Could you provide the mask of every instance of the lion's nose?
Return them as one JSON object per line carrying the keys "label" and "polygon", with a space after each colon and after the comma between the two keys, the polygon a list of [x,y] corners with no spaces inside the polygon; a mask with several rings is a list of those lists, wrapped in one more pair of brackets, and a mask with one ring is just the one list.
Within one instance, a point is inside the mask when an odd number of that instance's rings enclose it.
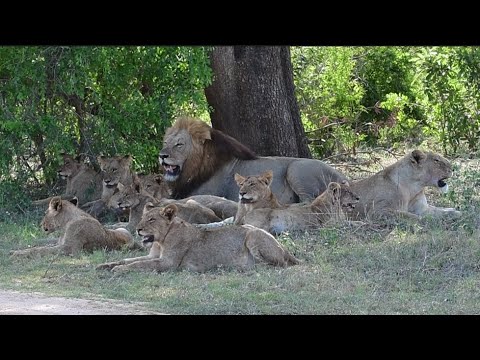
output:
{"label": "lion's nose", "polygon": [[138,229],[137,230],[137,234],[141,236],[140,232],[144,229],[140,228]]}
{"label": "lion's nose", "polygon": [[164,153],[160,153],[159,156],[159,158],[163,160],[164,159],[169,157],[169,155]]}
{"label": "lion's nose", "polygon": [[246,193],[247,192],[241,191],[239,192],[241,196],[245,195]]}

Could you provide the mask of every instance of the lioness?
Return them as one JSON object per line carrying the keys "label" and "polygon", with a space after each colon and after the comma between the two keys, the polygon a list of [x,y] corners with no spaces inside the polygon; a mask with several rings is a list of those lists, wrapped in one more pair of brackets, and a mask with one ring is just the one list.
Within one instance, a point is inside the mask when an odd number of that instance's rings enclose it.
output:
{"label": "lioness", "polygon": [[[179,202],[185,203],[189,200],[193,200],[198,203],[214,211],[215,215],[222,219],[233,217],[237,211],[237,203],[231,200],[226,199],[222,197],[211,195],[195,195],[182,199],[178,199]],[[150,175],[139,175],[141,192],[146,195],[152,195],[155,199],[160,201],[170,197],[170,194],[168,186],[165,182],[164,178],[162,174],[154,174]]]}
{"label": "lioness", "polygon": [[446,208],[436,207],[428,204],[424,192],[425,186],[433,186],[438,188],[443,192],[449,191],[445,180],[452,176],[452,168],[450,162],[440,155],[430,152],[424,152],[420,150],[414,150],[393,164],[373,175],[365,179],[351,183],[351,190],[360,195],[360,201],[351,215],[353,219],[361,219],[394,213],[413,218],[418,218],[426,215],[439,216],[443,215],[458,217],[462,213],[452,208]]}
{"label": "lioness", "polygon": [[176,216],[177,208],[175,204],[170,204],[163,208],[152,208],[146,205],[144,214],[141,221],[137,227],[138,234],[143,237],[143,243],[151,248],[149,255],[135,258],[130,258],[119,261],[99,265],[96,269],[112,269],[116,271],[138,270],[163,272],[162,271],[186,269],[193,271],[202,272],[221,266],[245,269],[253,267],[256,260],[277,266],[285,266],[298,264],[298,260],[280,245],[273,236],[262,230],[249,225],[224,227],[206,230],[198,228]]}
{"label": "lioness", "polygon": [[141,220],[144,208],[147,203],[156,204],[153,206],[158,206],[165,205],[171,202],[176,203],[179,210],[177,215],[189,223],[211,223],[221,221],[212,210],[194,201],[186,201],[182,203],[172,199],[167,199],[157,200],[151,196],[142,192],[141,185],[138,180],[128,186],[125,186],[121,183],[118,184],[118,201],[117,205],[119,209],[129,213],[129,220],[126,228],[131,231],[135,231],[136,226]]}
{"label": "lioness", "polygon": [[278,202],[277,198],[272,192],[270,186],[273,179],[273,172],[269,170],[260,175],[253,175],[244,177],[236,173],[234,177],[235,181],[239,187],[239,200],[238,209],[235,218],[234,224],[245,224],[244,218],[245,214],[255,209],[264,208],[273,209],[284,208],[284,206]]}
{"label": "lioness", "polygon": [[263,196],[268,198],[270,193],[267,188],[259,182],[259,191],[257,191],[258,202],[249,203],[249,207],[241,218],[235,219],[236,223],[249,224],[265,230],[275,235],[286,231],[305,230],[319,227],[329,222],[341,221],[346,219],[345,212],[349,212],[355,208],[355,204],[359,202],[359,197],[349,189],[348,183],[341,184],[334,182],[329,183],[328,188],[311,203],[297,204],[291,204],[285,207],[280,207],[268,208],[266,202],[262,203],[262,196],[261,189],[263,189]]}
{"label": "lioness", "polygon": [[131,234],[125,229],[107,230],[94,218],[77,207],[74,199],[75,204],[68,201],[64,200],[57,196],[52,199],[41,223],[42,228],[47,232],[52,232],[56,230],[60,230],[65,231],[63,235],[55,246],[41,246],[12,252],[12,257],[27,257],[39,255],[59,254],[70,255],[76,255],[83,250],[88,251],[104,248],[110,250],[120,249],[124,246],[134,246]]}
{"label": "lioness", "polygon": [[164,177],[171,188],[172,196],[177,199],[199,194],[208,194],[220,196],[234,201],[238,200],[238,187],[234,180],[234,174],[238,173],[244,176],[258,174],[269,169],[273,171],[274,178],[271,187],[281,203],[285,204],[312,200],[326,189],[329,182],[346,180],[346,177],[325,163],[319,160],[287,157],[258,157],[249,149],[233,138],[211,127],[200,120],[191,118],[178,118],[172,127],[167,130],[164,137],[163,147],[159,154],[159,161],[164,169]]}
{"label": "lioness", "polygon": [[97,157],[102,173],[103,184],[101,198],[98,200],[90,202],[81,206],[82,209],[97,218],[105,211],[107,207],[117,212],[117,201],[111,201],[111,199],[117,190],[117,184],[120,182],[125,185],[130,185],[136,177],[136,174],[130,169],[133,159],[130,155],[122,156],[108,157],[101,155]]}
{"label": "lioness", "polygon": [[[66,186],[65,193],[61,198],[68,199],[77,198],[79,204],[83,204],[89,201],[100,198],[102,190],[102,184],[101,175],[98,173],[91,167],[81,161],[81,157],[74,157],[68,154],[62,153],[64,164],[57,172],[60,177],[66,180]],[[53,197],[49,197],[49,198],[33,201],[33,205],[41,205],[48,204]]]}

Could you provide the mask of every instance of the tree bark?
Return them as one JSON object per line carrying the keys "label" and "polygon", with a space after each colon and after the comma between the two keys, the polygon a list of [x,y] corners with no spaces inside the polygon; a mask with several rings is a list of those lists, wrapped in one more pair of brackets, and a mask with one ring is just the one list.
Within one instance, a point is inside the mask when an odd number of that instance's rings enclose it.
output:
{"label": "tree bark", "polygon": [[226,46],[214,48],[210,56],[214,77],[212,85],[205,89],[206,98],[213,110],[210,115],[213,127],[224,132],[238,140],[255,151],[258,155],[273,156],[311,157],[294,92],[293,74],[289,46]]}

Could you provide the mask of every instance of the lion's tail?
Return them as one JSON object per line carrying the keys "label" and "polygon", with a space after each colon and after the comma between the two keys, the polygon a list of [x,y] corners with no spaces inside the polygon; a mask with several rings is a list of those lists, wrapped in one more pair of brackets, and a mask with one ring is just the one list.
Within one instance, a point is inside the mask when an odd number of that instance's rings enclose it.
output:
{"label": "lion's tail", "polygon": [[288,266],[301,264],[299,263],[301,262],[287,251],[284,251],[284,259],[287,265]]}

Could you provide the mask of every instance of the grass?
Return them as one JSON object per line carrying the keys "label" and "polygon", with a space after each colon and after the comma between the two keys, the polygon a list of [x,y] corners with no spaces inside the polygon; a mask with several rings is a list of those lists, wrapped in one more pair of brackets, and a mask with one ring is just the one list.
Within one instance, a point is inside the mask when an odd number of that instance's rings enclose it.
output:
{"label": "grass", "polygon": [[275,268],[260,264],[253,270],[242,272],[221,269],[201,274],[186,271],[157,274],[135,273],[116,275],[107,271],[96,271],[95,266],[104,262],[139,255],[134,253],[98,251],[75,258],[67,257],[51,257],[40,259],[13,261],[7,256],[10,250],[49,242],[38,226],[44,211],[27,211],[22,216],[10,217],[0,223],[0,288],[29,292],[38,291],[49,295],[95,299],[115,299],[127,302],[142,302],[147,309],[172,314],[479,314],[480,289],[480,181],[480,163],[475,160],[457,160],[455,176],[450,182],[451,190],[445,197],[433,191],[427,194],[430,203],[440,206],[456,207],[466,213],[456,221],[431,220],[420,223],[399,219],[382,224],[368,224],[360,227],[341,225],[301,234],[283,234],[278,240],[302,261],[302,265],[286,268]]}

